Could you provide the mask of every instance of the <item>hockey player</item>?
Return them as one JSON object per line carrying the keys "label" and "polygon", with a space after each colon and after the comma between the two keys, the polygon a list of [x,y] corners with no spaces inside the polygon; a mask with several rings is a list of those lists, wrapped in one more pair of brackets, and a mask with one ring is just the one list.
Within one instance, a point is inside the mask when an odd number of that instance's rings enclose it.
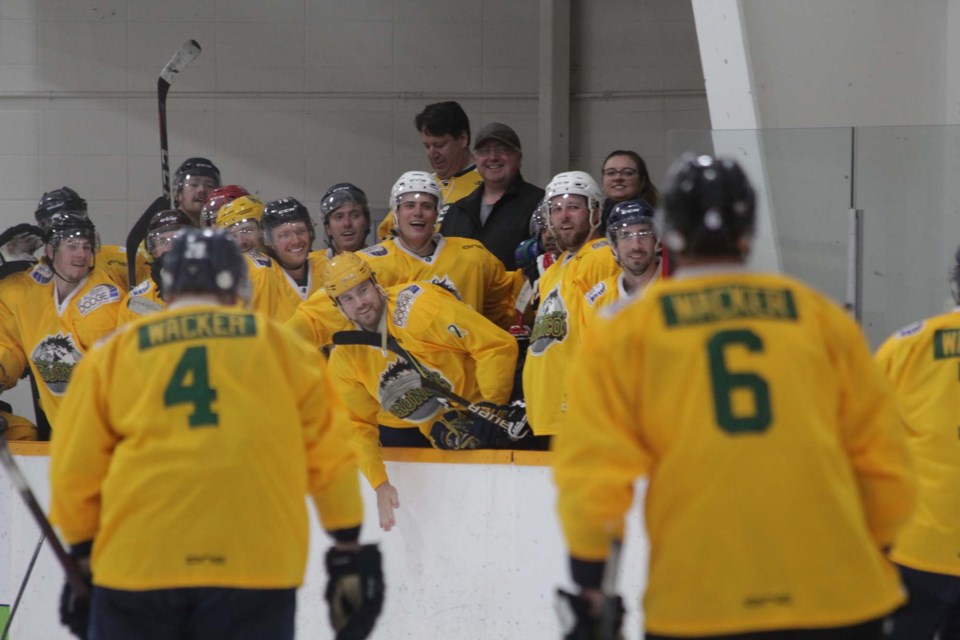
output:
{"label": "hockey player", "polygon": [[[960,502],[955,488],[960,472],[955,453],[960,414],[953,395],[957,380],[960,328],[960,307],[905,327],[885,341],[876,354],[876,359],[892,383],[899,398],[905,430],[919,479],[919,506],[897,538],[890,555],[898,567],[910,601],[892,617],[893,629],[888,637],[898,640],[926,640],[955,638],[947,628],[950,621],[960,615],[960,562],[956,542],[960,528]],[[960,305],[960,253],[958,249],[950,275],[950,284],[955,301]]]}
{"label": "hockey player", "polygon": [[[35,211],[35,218],[38,226],[43,230],[47,227],[52,216],[57,213],[66,212],[74,212],[89,218],[87,203],[77,192],[69,187],[65,186],[43,194]],[[128,290],[127,282],[128,278],[127,271],[128,256],[124,247],[116,245],[99,245],[97,260],[99,266],[110,273],[112,278],[123,285],[124,290]],[[141,279],[145,278],[149,273],[149,267],[144,256],[136,255],[136,276]]]}
{"label": "hockey player", "polygon": [[515,323],[514,300],[524,280],[521,271],[506,272],[502,263],[477,240],[445,237],[435,231],[438,213],[443,204],[441,191],[426,172],[412,171],[403,174],[395,184],[391,192],[396,228],[394,237],[360,252],[374,259],[372,266],[377,273],[384,273],[384,281],[389,284],[420,280],[429,282],[442,287],[505,330]]}
{"label": "hockey player", "polygon": [[251,251],[258,252],[263,251],[263,243],[261,223],[264,208],[264,204],[258,197],[251,195],[238,197],[220,208],[216,221],[216,227],[225,230],[244,254]]}
{"label": "hockey player", "polygon": [[124,296],[118,315],[117,325],[120,326],[140,317],[164,309],[166,304],[163,298],[161,272],[162,258],[169,250],[174,239],[185,231],[193,227],[192,221],[187,214],[178,209],[159,211],[152,218],[149,224],[145,241],[146,250],[151,257],[150,266],[150,277],[144,280]]}
{"label": "hockey player", "polygon": [[71,211],[51,215],[44,232],[44,258],[30,270],[3,280],[0,284],[0,387],[7,388],[15,385],[25,367],[29,366],[37,385],[41,406],[52,428],[56,430],[61,399],[67,388],[72,371],[87,350],[115,329],[120,302],[123,296],[122,284],[112,278],[110,273],[95,265],[99,241],[93,222],[85,216]]}
{"label": "hockey player", "polygon": [[371,228],[371,216],[366,195],[360,188],[350,183],[338,183],[329,188],[321,201],[321,212],[323,219],[323,229],[327,247],[327,257],[331,258],[338,253],[359,251],[367,246],[366,240]]}
{"label": "hockey player", "polygon": [[[441,191],[441,199],[444,205],[449,205],[472,193],[482,182],[470,151],[471,133],[469,119],[459,103],[452,101],[429,104],[415,116],[414,122],[433,172],[431,176]],[[378,239],[383,240],[388,239],[396,227],[396,221],[389,213],[378,227]],[[442,211],[438,221],[442,222]]]}
{"label": "hockey player", "polygon": [[264,241],[266,252],[279,266],[284,290],[291,296],[291,303],[295,307],[321,287],[323,268],[329,260],[323,251],[314,251],[315,230],[308,209],[292,196],[266,203],[263,211],[261,223],[263,227]]}
{"label": "hockey player", "polygon": [[582,322],[586,325],[598,310],[616,303],[624,303],[636,297],[649,284],[661,278],[660,244],[657,238],[653,223],[654,209],[643,200],[629,200],[617,204],[610,213],[606,233],[614,258],[621,269],[620,273],[602,280],[585,294]]}
{"label": "hockey player", "polygon": [[[610,318],[598,317],[583,344],[564,426],[555,443],[553,465],[558,492],[558,509],[580,594],[560,596],[574,611],[580,633],[596,626],[604,598],[598,587],[610,544],[623,538],[623,517],[633,501],[633,481],[639,476],[649,476],[644,515],[651,550],[644,608],[646,639],[705,638],[880,640],[882,618],[903,601],[895,569],[884,554],[914,506],[914,477],[892,390],[871,358],[863,335],[842,309],[801,282],[775,274],[752,273],[744,267],[755,227],[755,192],[735,161],[689,154],[675,163],[666,182],[661,237],[677,258],[678,276],[658,283]],[[607,610],[617,613],[616,599],[610,597]]]}
{"label": "hockey player", "polygon": [[566,376],[574,363],[572,359],[582,337],[579,330],[585,294],[599,281],[619,271],[606,239],[599,239],[600,213],[602,195],[596,182],[587,173],[575,171],[557,174],[546,188],[549,205],[547,224],[563,254],[540,276],[538,287],[539,304],[523,369],[523,385],[531,426],[537,436],[552,436],[559,432],[562,416],[566,403]]}
{"label": "hockey player", "polygon": [[201,216],[203,207],[212,191],[221,185],[221,179],[219,170],[208,158],[194,157],[185,160],[176,171],[174,177],[174,199],[176,207],[188,214],[196,227],[201,225]]}
{"label": "hockey player", "polygon": [[248,191],[243,187],[238,185],[228,185],[219,187],[210,192],[206,202],[202,207],[200,225],[201,228],[215,228],[217,216],[221,208],[227,204],[240,197],[250,195]]}
{"label": "hockey player", "polygon": [[425,437],[435,447],[445,449],[489,448],[505,441],[498,427],[463,411],[449,410],[423,383],[424,376],[474,403],[482,403],[512,420],[517,417],[516,411],[503,406],[509,401],[518,347],[514,338],[465,305],[440,290],[423,283],[381,288],[368,264],[355,254],[346,253],[336,256],[325,269],[324,288],[349,321],[362,331],[371,332],[385,347],[392,339],[402,346],[405,356],[387,349],[363,344],[338,344],[331,353],[329,366],[334,385],[345,401],[358,450],[358,466],[377,493],[381,528],[389,531],[395,523],[394,510],[398,505],[397,491],[389,482],[379,444],[398,446],[423,443]]}
{"label": "hockey player", "polygon": [[[339,637],[364,638],[370,631],[382,605],[383,585],[379,550],[357,544],[363,514],[356,471],[344,476],[354,458],[345,441],[345,415],[323,363],[300,340],[266,317],[234,307],[246,272],[241,253],[221,232],[192,230],[177,239],[164,261],[163,281],[170,308],[132,323],[90,352],[76,372],[64,405],[72,421],[54,436],[51,448],[51,517],[81,563],[92,571],[93,604],[79,602],[67,584],[61,603],[61,618],[75,633],[105,640],[234,640],[293,637],[296,589],[302,582],[307,559],[308,517],[303,495],[312,493],[324,527],[336,540],[326,557],[331,618]],[[273,381],[269,386],[250,387],[249,381],[261,375]]]}

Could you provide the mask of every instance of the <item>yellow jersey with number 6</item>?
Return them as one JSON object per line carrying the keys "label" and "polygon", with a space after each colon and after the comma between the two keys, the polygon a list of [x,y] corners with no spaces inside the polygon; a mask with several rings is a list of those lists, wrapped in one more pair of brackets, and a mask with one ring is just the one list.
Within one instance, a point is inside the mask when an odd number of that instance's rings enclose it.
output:
{"label": "yellow jersey with number 6", "polygon": [[571,375],[568,412],[554,444],[554,471],[559,491],[558,508],[571,556],[590,563],[605,559],[611,540],[623,538],[623,517],[633,501],[633,481],[641,475],[650,478],[644,508],[650,543],[649,574],[644,606],[647,631],[661,635],[695,636],[848,625],[886,615],[903,601],[896,571],[883,552],[914,507],[913,473],[892,390],[871,358],[862,333],[838,306],[792,278],[739,271],[691,271],[651,284],[640,298],[609,315],[601,313],[589,330]]}
{"label": "yellow jersey with number 6", "polygon": [[62,408],[72,418],[56,428],[51,447],[51,518],[70,544],[93,540],[92,567],[95,585],[133,590],[186,587],[291,588],[302,583],[309,536],[305,495],[313,492],[325,527],[331,530],[357,527],[362,519],[358,480],[346,430],[347,416],[326,372],[324,360],[288,330],[264,316],[229,307],[194,305],[167,309],[128,324],[108,340],[88,352],[76,370]]}

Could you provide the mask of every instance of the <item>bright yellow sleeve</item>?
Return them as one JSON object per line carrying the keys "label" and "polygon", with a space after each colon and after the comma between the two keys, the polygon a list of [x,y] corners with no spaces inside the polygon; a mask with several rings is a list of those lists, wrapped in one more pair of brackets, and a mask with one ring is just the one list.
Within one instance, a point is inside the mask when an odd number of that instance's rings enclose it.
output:
{"label": "bright yellow sleeve", "polygon": [[[643,402],[638,389],[626,388],[625,379],[612,364],[618,361],[620,345],[609,320],[598,318],[597,330],[590,333],[581,348],[576,372],[572,374],[568,408],[559,434],[554,436],[552,466],[558,493],[557,507],[564,535],[571,555],[581,560],[596,561],[606,559],[611,540],[622,539],[624,516],[633,501],[633,482],[649,470],[651,456],[641,440],[637,406]],[[641,364],[631,361],[631,367],[639,371]]]}
{"label": "bright yellow sleeve", "polygon": [[0,410],[0,415],[6,420],[8,428],[3,437],[8,441],[35,441],[37,438],[37,428],[30,421],[23,417],[6,411]]}
{"label": "bright yellow sleeve", "polygon": [[317,291],[306,300],[300,303],[292,317],[286,322],[286,326],[292,330],[309,343],[319,349],[332,344],[332,334],[338,331],[353,329],[352,325],[334,304],[323,289]]}
{"label": "bright yellow sleeve", "polygon": [[363,519],[363,508],[358,486],[356,459],[349,442],[348,417],[322,357],[311,351],[308,345],[292,337],[287,340],[276,340],[281,344],[295,344],[298,348],[291,349],[286,363],[291,374],[290,380],[303,382],[298,398],[304,422],[304,440],[308,470],[309,488],[325,530],[334,530],[359,526]]}
{"label": "bright yellow sleeve", "polygon": [[347,409],[352,444],[357,457],[357,465],[374,490],[388,479],[379,441],[379,428],[377,418],[380,407],[378,400],[370,394],[359,378],[361,373],[343,347],[336,347],[331,354],[329,366],[334,386]]}
{"label": "bright yellow sleeve", "polygon": [[61,407],[71,419],[54,429],[51,442],[49,475],[51,491],[50,514],[51,522],[57,525],[67,543],[74,544],[94,539],[99,527],[101,504],[101,487],[109,469],[113,451],[120,438],[111,429],[108,422],[108,410],[102,400],[110,395],[109,363],[115,339],[86,353],[74,371]]}
{"label": "bright yellow sleeve", "polygon": [[12,292],[12,281],[0,281],[0,389],[7,389],[16,385],[28,363],[22,346],[16,318],[7,304],[12,302],[11,298],[17,297]]}
{"label": "bright yellow sleeve", "polygon": [[517,312],[515,308],[516,296],[522,286],[523,276],[522,271],[518,270],[510,272],[506,271],[501,261],[488,251],[484,249],[484,257],[487,279],[484,295],[484,304],[483,315],[491,320],[498,326],[507,330],[517,322]]}
{"label": "bright yellow sleeve", "polygon": [[840,406],[841,437],[853,467],[871,535],[881,548],[891,544],[897,531],[911,515],[916,503],[916,488],[914,472],[899,411],[892,388],[870,356],[869,349],[861,332],[842,310],[828,307],[832,316],[827,327],[831,335],[835,336],[840,358],[838,365],[843,386],[843,401]]}

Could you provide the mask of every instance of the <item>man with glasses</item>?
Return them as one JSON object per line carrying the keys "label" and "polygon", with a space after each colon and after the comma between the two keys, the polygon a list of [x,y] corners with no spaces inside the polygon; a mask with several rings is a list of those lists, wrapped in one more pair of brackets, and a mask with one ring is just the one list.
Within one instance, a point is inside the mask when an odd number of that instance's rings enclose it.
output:
{"label": "man with glasses", "polygon": [[485,126],[480,132],[474,145],[474,155],[483,183],[469,195],[450,206],[441,224],[441,233],[445,236],[477,239],[502,262],[507,270],[516,270],[515,247],[528,237],[530,218],[542,199],[545,191],[525,181],[520,172],[522,157],[521,143],[515,131],[506,124],[494,122]]}
{"label": "man with glasses", "polygon": [[606,233],[615,260],[621,268],[621,272],[600,281],[586,293],[583,308],[584,327],[601,308],[632,300],[648,285],[662,277],[661,260],[658,256],[660,245],[653,223],[654,209],[643,200],[629,200],[616,205],[610,214]]}

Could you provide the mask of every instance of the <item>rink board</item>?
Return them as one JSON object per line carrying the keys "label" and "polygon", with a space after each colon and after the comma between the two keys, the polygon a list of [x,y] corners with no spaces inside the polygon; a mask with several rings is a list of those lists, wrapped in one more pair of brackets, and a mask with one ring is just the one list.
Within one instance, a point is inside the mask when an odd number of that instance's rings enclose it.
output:
{"label": "rink board", "polygon": [[[375,494],[363,480],[366,521],[362,541],[380,543],[384,556],[387,591],[385,608],[372,638],[422,640],[458,638],[477,640],[513,638],[551,639],[560,637],[553,606],[554,587],[569,586],[566,558],[555,513],[555,493],[547,466],[549,454],[511,451],[454,452],[408,449],[387,450],[389,474],[401,497],[397,528],[387,534],[377,528]],[[0,473],[0,606],[12,603],[40,533],[4,474]],[[41,553],[13,625],[11,640],[66,640],[72,637],[58,622],[56,609],[63,578],[52,552],[46,547]],[[332,639],[322,595],[325,579],[322,559],[329,542],[315,518],[311,516],[311,548],[305,582],[298,595],[297,639]],[[646,568],[647,545],[641,531],[639,510],[635,506],[630,515],[619,588],[628,601],[627,638],[639,638],[641,619],[637,610]],[[46,444],[12,446],[42,505],[49,502]]]}

